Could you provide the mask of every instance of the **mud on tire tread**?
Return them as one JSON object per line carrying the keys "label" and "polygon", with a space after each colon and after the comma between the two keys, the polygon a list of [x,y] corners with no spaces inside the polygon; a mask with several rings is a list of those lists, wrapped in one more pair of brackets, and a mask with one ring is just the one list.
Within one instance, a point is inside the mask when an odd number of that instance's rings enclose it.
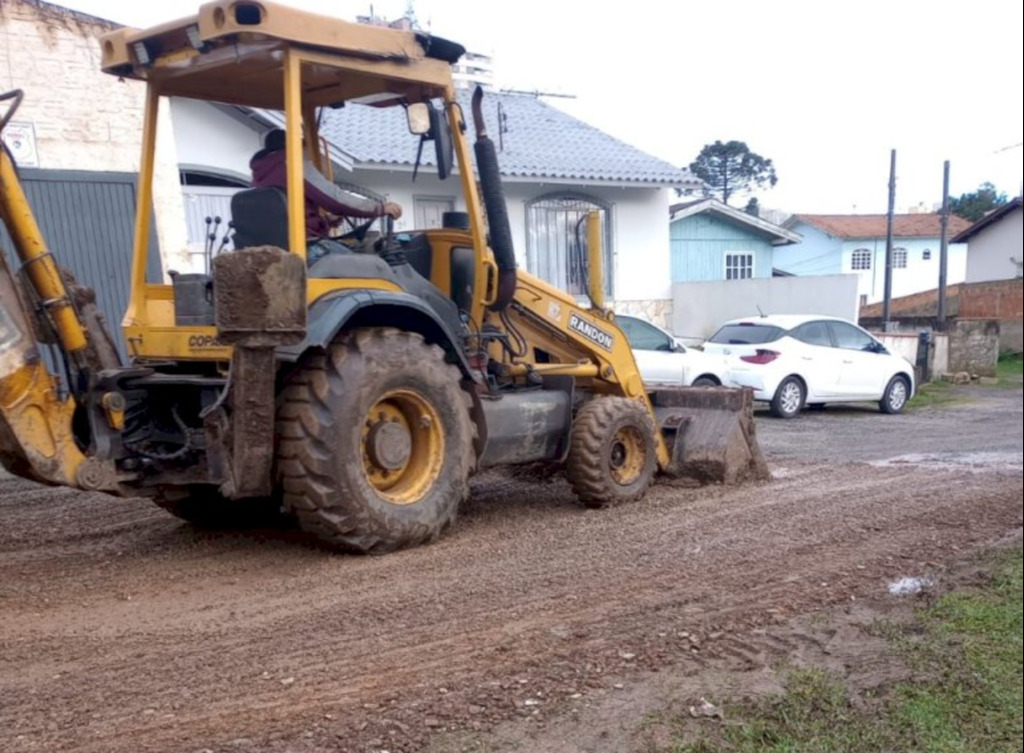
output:
{"label": "mud on tire tread", "polygon": [[[363,553],[384,552],[432,541],[454,522],[459,506],[468,495],[468,477],[475,457],[473,449],[475,427],[470,418],[471,398],[460,388],[461,372],[445,361],[442,349],[426,343],[420,335],[389,328],[353,330],[324,351],[309,354],[287,381],[278,404],[276,461],[278,485],[283,489],[284,507],[296,515],[300,527],[334,548]],[[366,412],[383,392],[399,387],[414,388],[430,401],[441,417],[445,440],[445,458],[436,482],[417,503],[395,506],[379,496],[364,473],[360,428]]]}
{"label": "mud on tire tread", "polygon": [[[592,400],[581,407],[572,425],[566,469],[566,476],[573,490],[584,505],[592,509],[636,500],[642,497],[653,479],[656,470],[655,425],[642,403],[623,397],[603,397]],[[644,439],[645,462],[638,478],[629,485],[620,485],[611,474],[610,460],[611,446],[617,431],[626,426],[636,427]]]}

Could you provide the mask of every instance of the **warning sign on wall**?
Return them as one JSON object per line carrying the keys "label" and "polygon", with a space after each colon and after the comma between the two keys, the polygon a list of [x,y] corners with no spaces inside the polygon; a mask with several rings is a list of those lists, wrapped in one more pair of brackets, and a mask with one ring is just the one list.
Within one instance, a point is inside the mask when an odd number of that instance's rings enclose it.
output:
{"label": "warning sign on wall", "polygon": [[39,167],[39,163],[33,123],[12,121],[5,126],[2,133],[2,138],[4,143],[10,151],[17,165],[21,167]]}

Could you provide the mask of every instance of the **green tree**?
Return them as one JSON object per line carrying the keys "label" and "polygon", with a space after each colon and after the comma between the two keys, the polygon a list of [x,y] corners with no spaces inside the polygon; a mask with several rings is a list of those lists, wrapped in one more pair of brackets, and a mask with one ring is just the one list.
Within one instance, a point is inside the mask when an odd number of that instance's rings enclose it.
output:
{"label": "green tree", "polygon": [[950,212],[972,222],[978,221],[989,212],[1007,203],[1008,199],[1006,194],[997,190],[991,182],[983,182],[975,192],[961,194],[959,197],[950,197],[949,202]]}
{"label": "green tree", "polygon": [[772,161],[752,152],[743,141],[716,142],[703,147],[697,158],[689,167],[690,171],[708,185],[711,193],[727,204],[734,193],[748,189],[753,186],[763,187],[777,184],[777,177]]}

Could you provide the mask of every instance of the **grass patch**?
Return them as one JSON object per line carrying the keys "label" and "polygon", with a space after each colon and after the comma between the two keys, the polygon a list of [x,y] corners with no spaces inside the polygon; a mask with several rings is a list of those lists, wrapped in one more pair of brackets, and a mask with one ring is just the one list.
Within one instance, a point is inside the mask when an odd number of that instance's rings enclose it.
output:
{"label": "grass patch", "polygon": [[962,400],[962,396],[957,394],[952,383],[944,381],[935,381],[919,385],[914,397],[907,404],[907,409],[912,410],[932,406],[944,405]]}
{"label": "grass patch", "polygon": [[[940,599],[935,606],[919,610],[913,623],[894,630],[889,643],[911,670],[915,680],[898,683],[876,698],[849,688],[842,679],[817,669],[798,670],[787,675],[783,693],[752,704],[725,705],[726,724],[695,742],[677,742],[642,749],[644,753],[879,753],[890,751],[941,753],[999,753],[1022,750],[1024,738],[1022,715],[1022,611],[1022,549],[994,554],[985,561],[993,577],[984,585],[957,591]],[[682,729],[687,720],[677,719],[675,729]]]}
{"label": "grass patch", "polygon": [[1005,353],[1000,357],[997,368],[997,374],[1000,378],[1015,377],[1020,377],[1024,372],[1024,357],[1020,354]]}

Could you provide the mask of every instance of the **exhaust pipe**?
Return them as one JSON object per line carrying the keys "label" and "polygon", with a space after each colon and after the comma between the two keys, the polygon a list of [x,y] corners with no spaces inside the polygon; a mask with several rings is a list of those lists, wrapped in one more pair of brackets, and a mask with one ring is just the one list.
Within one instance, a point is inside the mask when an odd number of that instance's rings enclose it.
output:
{"label": "exhaust pipe", "polygon": [[499,272],[497,298],[489,308],[494,311],[504,310],[514,298],[516,286],[516,263],[506,202],[504,197],[496,149],[493,141],[488,137],[482,109],[483,89],[478,85],[472,97],[472,110],[476,136],[474,148],[489,228],[490,243]]}

